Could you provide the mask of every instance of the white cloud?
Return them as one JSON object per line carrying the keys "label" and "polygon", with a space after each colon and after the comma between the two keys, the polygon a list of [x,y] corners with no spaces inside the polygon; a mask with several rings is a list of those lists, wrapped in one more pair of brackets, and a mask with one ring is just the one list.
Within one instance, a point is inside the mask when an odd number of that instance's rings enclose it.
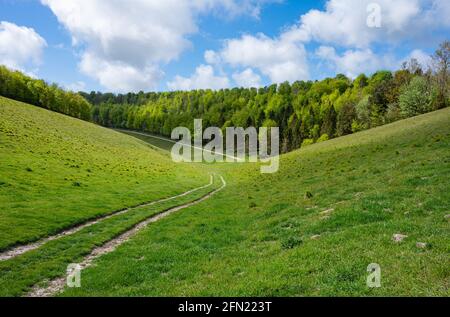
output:
{"label": "white cloud", "polygon": [[432,65],[432,59],[430,55],[419,49],[415,49],[410,53],[408,57],[403,60],[403,62],[408,61],[412,59],[416,59],[425,71],[428,67],[431,67]]}
{"label": "white cloud", "polygon": [[222,16],[225,11],[227,17],[231,18],[242,15],[248,15],[254,18],[259,19],[262,7],[266,4],[271,3],[281,3],[285,0],[194,0],[194,3],[198,6],[202,8],[206,8],[208,10],[212,10],[216,9],[216,14],[222,14]]}
{"label": "white cloud", "polygon": [[84,91],[86,88],[86,83],[82,81],[78,81],[64,86],[65,88],[65,89],[76,92],[80,91]]}
{"label": "white cloud", "polygon": [[96,79],[105,87],[117,91],[137,90],[154,88],[161,78],[162,71],[159,70],[161,66],[178,58],[182,52],[191,46],[186,36],[198,32],[196,17],[200,14],[217,11],[225,11],[231,15],[237,15],[246,14],[255,15],[265,0],[188,0],[184,1],[174,0],[134,0],[131,5],[128,1],[118,0],[40,0],[43,4],[48,6],[71,34],[73,44],[79,46],[82,50],[80,68],[82,72]]}
{"label": "white cloud", "polygon": [[214,68],[210,65],[200,65],[192,76],[188,78],[180,76],[176,76],[174,80],[167,83],[168,88],[172,90],[181,90],[204,89],[211,89],[216,90],[229,87],[229,79],[224,76],[216,76],[214,73]]}
{"label": "white cloud", "polygon": [[[323,44],[327,43],[341,46],[361,48],[367,48],[373,43],[384,43],[388,42],[395,43],[401,40],[433,36],[433,29],[450,25],[448,17],[450,13],[450,6],[448,0],[359,0],[330,0],[326,3],[324,11],[312,10],[301,16],[300,23],[296,26],[292,27],[288,35],[293,38],[304,41],[315,41]],[[370,3],[377,3],[381,10],[381,28],[368,27],[367,20],[370,14],[367,9]]]}
{"label": "white cloud", "polygon": [[404,58],[398,59],[391,55],[387,54],[375,54],[371,49],[355,50],[348,50],[339,55],[333,47],[327,46],[321,46],[316,51],[316,56],[328,62],[331,67],[338,73],[343,73],[349,77],[354,78],[363,73],[369,74],[379,70],[393,70],[400,69],[403,63],[415,58],[422,66],[425,70],[431,63],[431,56],[421,50],[417,49],[414,50]]}
{"label": "white cloud", "polygon": [[270,38],[261,33],[256,36],[244,35],[238,39],[227,40],[220,54],[224,62],[236,67],[237,66],[257,68],[273,82],[292,81],[300,80],[309,78],[309,73],[305,49],[302,44],[294,41],[287,40],[282,36],[278,38]]}
{"label": "white cloud", "polygon": [[424,12],[423,22],[428,26],[435,27],[445,26],[443,27],[450,27],[450,18],[449,20],[450,12],[450,1],[446,0],[434,0],[429,7],[430,8]]}
{"label": "white cloud", "polygon": [[[307,55],[304,45],[308,43],[315,42],[322,45],[316,52],[317,56],[327,61],[334,70],[345,74],[350,77],[354,77],[363,72],[370,73],[382,69],[396,69],[402,62],[391,53],[385,54],[381,49],[373,50],[374,44],[382,44],[384,48],[417,38],[433,38],[433,32],[434,28],[441,30],[450,24],[448,17],[450,10],[450,2],[443,0],[377,0],[328,0],[324,10],[312,10],[301,16],[299,23],[284,30],[278,37],[272,38],[263,34],[251,35],[244,35],[240,38],[226,40],[222,49],[216,53],[208,52],[208,60],[228,64],[233,68],[246,67],[257,69],[264,75],[268,76],[272,82],[292,81],[309,78]],[[370,3],[378,3],[381,9],[381,28],[372,28],[367,25],[368,17],[372,12],[367,8]],[[412,53],[421,61],[425,60],[425,56],[418,51]],[[344,52],[338,54],[333,46],[344,48]]]}
{"label": "white cloud", "polygon": [[120,92],[141,91],[139,90],[147,91],[154,88],[157,81],[163,77],[162,71],[157,67],[151,64],[145,65],[141,67],[124,62],[99,58],[96,54],[88,52],[83,54],[80,66],[81,71],[86,74],[95,74],[95,78],[99,81],[101,85],[116,92]]}
{"label": "white cloud", "polygon": [[[46,42],[40,35],[36,33],[34,29],[23,26],[18,26],[15,24],[3,21],[0,24],[0,63],[10,68],[32,73],[36,66],[40,65],[44,48],[48,45]],[[29,69],[33,67],[33,71]]]}
{"label": "white cloud", "polygon": [[255,73],[254,72],[251,68],[248,68],[244,70],[245,71],[234,73],[232,76],[233,79],[238,86],[243,87],[260,87],[261,85],[261,79],[259,75]]}
{"label": "white cloud", "polygon": [[217,52],[210,50],[206,50],[204,54],[205,61],[209,64],[216,65],[214,64],[219,64],[221,61],[220,55],[216,53]]}
{"label": "white cloud", "polygon": [[[392,44],[398,45],[409,39],[434,39],[433,30],[446,30],[450,25],[450,0],[328,0],[323,10],[311,10],[301,16],[298,23],[282,31],[279,36],[269,37],[263,34],[247,35],[225,40],[222,48],[216,51],[205,51],[205,61],[211,68],[201,64],[191,77],[178,76],[171,82],[173,86],[204,88],[212,86],[208,82],[205,87],[199,87],[200,79],[209,76],[216,82],[224,83],[223,69],[231,68],[232,77],[237,84],[245,85],[261,83],[260,75],[273,82],[292,81],[310,78],[307,55],[305,45],[314,42],[325,47],[336,47],[341,54],[334,51],[322,56],[337,70],[352,76],[358,73],[392,66],[396,61],[389,55],[378,54],[374,44],[388,46]],[[122,0],[40,0],[47,5],[71,34],[74,44],[80,51],[80,70],[100,82],[104,87],[119,92],[155,89],[164,75],[162,70],[165,65],[179,58],[183,52],[191,47],[189,36],[198,32],[198,17],[203,14],[212,14],[223,18],[248,15],[258,18],[263,4],[270,2],[278,2],[282,0],[133,0],[132,5]],[[374,2],[381,6],[381,28],[371,28],[367,26],[367,5]],[[214,70],[221,75],[215,75]]]}
{"label": "white cloud", "polygon": [[71,33],[73,45],[81,45],[85,50],[81,56],[80,68],[82,72],[96,79],[105,87],[119,92],[136,91],[141,89],[148,90],[155,87],[160,77],[160,71],[155,71],[160,63],[166,63],[178,57],[180,53],[191,44],[183,36],[196,32],[197,28],[193,18],[192,7],[186,3],[174,0],[158,1],[150,1],[138,0],[134,1],[132,7],[127,1],[113,0],[106,1],[102,0],[41,0],[44,4],[49,6],[59,20]]}
{"label": "white cloud", "polygon": [[357,77],[359,74],[364,73],[368,74],[383,69],[390,69],[395,68],[398,64],[392,56],[386,55],[377,55],[371,49],[357,50],[347,50],[341,55],[337,54],[336,50],[332,47],[326,46],[322,46],[317,49],[316,54],[319,57],[329,62],[332,68],[339,73],[343,73],[347,76],[353,78]]}

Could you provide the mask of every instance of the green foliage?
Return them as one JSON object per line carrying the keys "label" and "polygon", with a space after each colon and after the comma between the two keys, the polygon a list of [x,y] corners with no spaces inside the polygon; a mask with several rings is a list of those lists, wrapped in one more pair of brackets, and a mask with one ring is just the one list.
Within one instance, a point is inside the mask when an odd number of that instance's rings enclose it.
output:
{"label": "green foliage", "polygon": [[389,105],[386,114],[386,122],[389,123],[399,120],[402,118],[401,110],[398,104],[396,103]]}
{"label": "green foliage", "polygon": [[338,114],[337,119],[337,136],[341,136],[352,133],[352,124],[356,117],[356,111],[353,103],[349,102],[348,102],[343,105],[343,106]]}
{"label": "green foliage", "polygon": [[355,120],[353,120],[351,127],[352,132],[354,133],[364,130],[364,128],[362,124]]}
{"label": "green foliage", "polygon": [[323,141],[327,141],[329,140],[329,136],[328,134],[324,134],[322,135],[321,135],[319,139],[317,139],[316,143],[325,142]]}
{"label": "green foliage", "polygon": [[408,85],[404,87],[399,98],[399,105],[402,113],[404,117],[409,117],[425,113],[431,110],[432,98],[432,94],[426,80],[423,77],[415,76]]}
{"label": "green foliage", "polygon": [[292,249],[302,244],[303,240],[299,237],[292,236],[294,237],[289,237],[285,239],[281,242],[281,245],[283,249]]}
{"label": "green foliage", "polygon": [[304,139],[301,145],[303,147],[305,147],[311,145],[315,143],[313,139]]}
{"label": "green foliage", "polygon": [[[0,139],[0,153],[4,161],[0,166],[0,201],[3,208],[0,226],[2,247],[35,240],[76,224],[140,202],[171,196],[205,183],[211,171],[224,176],[228,184],[219,194],[146,227],[112,252],[95,259],[92,266],[82,271],[82,288],[66,288],[61,296],[355,296],[446,296],[448,292],[448,207],[450,199],[447,182],[449,177],[448,162],[450,108],[353,135],[318,144],[281,156],[280,172],[261,176],[258,164],[179,165],[171,162],[170,157],[124,135],[35,107],[0,98],[0,131],[6,136]],[[44,285],[55,278],[65,277],[68,263],[78,263],[95,249],[151,216],[173,207],[198,199],[213,189],[208,188],[179,198],[117,215],[43,245],[39,248],[7,261],[0,261],[0,296],[24,296],[35,284]],[[383,268],[383,287],[374,289],[366,287],[367,265],[374,262],[374,255]],[[397,232],[409,236],[401,243],[394,243],[391,236]],[[417,242],[424,242],[433,248],[417,248]],[[55,129],[42,129],[43,122]],[[71,186],[72,182],[80,182],[81,187]]]}
{"label": "green foliage", "polygon": [[198,169],[194,166],[173,163],[165,152],[155,150],[140,140],[79,120],[27,104],[0,97],[0,177],[7,186],[0,186],[0,251],[17,243],[28,242],[96,217],[137,204],[170,196],[207,183],[209,179],[207,171]]}
{"label": "green foliage", "polygon": [[0,95],[6,97],[31,104],[68,115],[80,119],[87,120],[91,120],[91,105],[81,95],[68,91],[63,90],[56,85],[49,85],[42,80],[34,79],[17,71],[12,71],[0,65]]}
{"label": "green foliage", "polygon": [[357,122],[360,127],[358,131],[360,130],[369,128],[371,123],[371,117],[370,100],[370,96],[368,95],[364,97],[357,103],[356,108],[356,110]]}
{"label": "green foliage", "polygon": [[[217,126],[223,129],[231,126],[280,127],[281,152],[285,153],[299,148],[305,140],[312,139],[317,140],[322,134],[327,134],[330,139],[384,124],[399,119],[399,97],[414,75],[407,68],[396,72],[380,71],[369,77],[363,74],[353,81],[340,73],[336,77],[314,82],[297,81],[292,84],[286,83],[257,89],[234,88],[215,91],[203,90],[117,95],[96,93],[82,94],[95,105],[91,114],[94,121],[104,126],[136,130],[169,136],[173,128],[180,126],[192,127],[193,119],[202,118],[205,126]],[[431,93],[430,97],[437,105],[439,95]],[[410,112],[407,117],[423,112]],[[427,86],[431,90],[431,81],[427,81]],[[421,74],[420,79],[428,76]]]}
{"label": "green foliage", "polygon": [[[450,243],[448,212],[450,197],[448,189],[448,151],[450,139],[450,108],[304,148],[281,157],[279,172],[273,175],[260,175],[258,166],[237,164],[213,166],[228,181],[228,186],[219,194],[204,202],[150,226],[111,253],[96,260],[93,266],[83,271],[81,288],[66,288],[62,296],[307,296],[431,296],[448,296],[448,247]],[[367,265],[374,262],[382,266],[382,288],[367,288]],[[409,236],[401,244],[391,240],[396,232]],[[417,248],[416,242],[426,242],[432,249]],[[256,202],[256,207],[248,203],[249,196]],[[59,276],[64,276],[66,268],[60,267]],[[308,191],[315,195],[304,195]]]}
{"label": "green foliage", "polygon": [[[288,152],[299,148],[305,139],[318,139],[320,135],[327,134],[330,139],[340,136],[382,125],[397,120],[401,117],[408,117],[444,107],[448,104],[450,93],[449,84],[450,46],[449,42],[444,42],[433,57],[437,68],[424,73],[420,64],[415,60],[406,63],[402,69],[395,72],[379,71],[370,76],[361,73],[354,81],[341,74],[319,81],[298,81],[291,84],[287,82],[260,88],[237,88],[214,91],[203,90],[117,94],[94,92],[76,94],[59,89],[56,85],[49,86],[44,81],[32,79],[18,72],[12,72],[0,67],[0,94],[12,98],[87,120],[89,119],[102,126],[142,131],[169,137],[174,128],[181,126],[193,129],[193,119],[203,118],[203,127],[214,126],[224,129],[231,126],[250,127],[270,127],[275,126],[280,128],[280,142],[282,152]],[[91,110],[85,99],[94,105]]]}

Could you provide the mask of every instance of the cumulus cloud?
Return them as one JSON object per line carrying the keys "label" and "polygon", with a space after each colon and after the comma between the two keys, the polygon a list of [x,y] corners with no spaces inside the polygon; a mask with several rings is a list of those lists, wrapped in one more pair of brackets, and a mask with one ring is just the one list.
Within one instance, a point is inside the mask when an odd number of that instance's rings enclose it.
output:
{"label": "cumulus cloud", "polygon": [[[298,23],[281,31],[278,36],[269,36],[262,34],[248,34],[225,40],[222,47],[215,51],[209,50],[205,52],[205,61],[211,68],[201,64],[191,77],[176,76],[171,85],[195,86],[205,74],[200,75],[201,70],[215,78],[226,78],[215,75],[214,71],[222,74],[224,69],[232,68],[230,74],[238,85],[260,84],[261,76],[273,82],[292,81],[310,78],[306,48],[314,42],[324,47],[315,54],[332,65],[335,69],[352,76],[358,72],[388,67],[396,61],[389,55],[380,55],[376,45],[386,47],[392,44],[399,45],[406,40],[429,39],[436,38],[433,32],[447,30],[450,25],[450,2],[446,0],[328,0],[322,10],[311,10],[300,17]],[[47,5],[71,34],[73,43],[80,51],[80,70],[100,82],[105,87],[119,92],[155,89],[164,75],[162,70],[165,65],[179,58],[192,44],[187,37],[198,32],[198,16],[204,14],[233,17],[245,14],[258,18],[263,4],[280,0],[134,0],[132,6],[127,2],[120,0],[40,0]],[[381,28],[367,26],[367,19],[371,12],[367,10],[370,3],[378,3],[381,10]],[[327,51],[326,47],[334,47],[335,52]]]}
{"label": "cumulus cloud", "polygon": [[393,56],[387,55],[375,54],[371,49],[357,50],[346,50],[343,54],[339,55],[333,47],[327,46],[322,46],[317,49],[316,54],[319,57],[329,62],[332,68],[339,73],[343,73],[347,76],[353,78],[357,77],[360,73],[371,73],[378,70],[385,69],[391,69],[397,67],[399,64]]}
{"label": "cumulus cloud", "polygon": [[155,70],[160,62],[168,62],[178,57],[183,50],[190,46],[184,36],[197,31],[197,27],[194,21],[192,9],[187,3],[174,0],[158,1],[135,0],[132,6],[126,1],[114,0],[68,0],[64,1],[54,0],[42,0],[43,4],[47,5],[71,34],[73,45],[80,45],[84,50],[81,56],[80,68],[82,72],[96,79],[106,88],[121,92],[130,91],[136,91],[142,89],[148,90],[155,87],[160,77],[160,72]]}
{"label": "cumulus cloud", "polygon": [[23,71],[29,73],[36,67],[40,65],[44,48],[48,45],[46,42],[34,29],[23,26],[19,26],[10,22],[2,21],[0,24],[0,63],[10,68]]}
{"label": "cumulus cloud", "polygon": [[[291,28],[288,36],[304,41],[314,41],[324,44],[331,44],[348,47],[367,48],[373,43],[383,43],[387,41],[394,43],[400,40],[411,39],[417,37],[424,37],[424,34],[432,35],[434,29],[450,25],[448,17],[450,13],[450,6],[448,0],[376,0],[329,0],[325,6],[325,10],[312,10],[301,16],[299,24]],[[370,27],[367,22],[369,17],[376,12],[370,8],[369,4],[379,5],[381,27]]]}
{"label": "cumulus cloud", "polygon": [[215,65],[221,63],[221,59],[220,55],[216,53],[217,52],[211,50],[207,50],[204,54],[205,61],[209,64]]}
{"label": "cumulus cloud", "polygon": [[415,49],[402,61],[403,62],[401,63],[410,61],[412,59],[416,59],[421,66],[426,70],[427,68],[432,66],[432,58],[430,55],[419,49]]}
{"label": "cumulus cloud", "polygon": [[[285,0],[195,0],[194,3],[201,8],[209,10],[214,10],[219,14],[225,11],[228,17],[234,17],[242,15],[249,15],[255,18],[259,19],[262,7],[266,4],[271,3],[280,3]],[[216,10],[219,9],[220,11]]]}
{"label": "cumulus cloud", "polygon": [[49,7],[57,17],[59,21],[71,34],[73,44],[82,49],[80,67],[82,72],[96,79],[105,87],[114,91],[145,90],[155,88],[161,78],[161,66],[178,58],[182,52],[191,46],[187,36],[198,31],[196,20],[197,15],[217,10],[225,10],[231,15],[249,14],[253,15],[257,14],[260,7],[266,1],[246,0],[190,0],[186,1],[172,0],[134,0],[131,6],[128,1],[116,0],[40,0],[43,4]]}
{"label": "cumulus cloud", "polygon": [[236,84],[241,87],[260,87],[261,85],[261,79],[259,75],[254,72],[251,68],[248,68],[244,70],[245,71],[235,73],[231,76]]}
{"label": "cumulus cloud", "polygon": [[192,76],[187,78],[180,76],[176,76],[174,80],[166,84],[172,90],[181,90],[204,89],[211,89],[216,90],[229,87],[229,79],[224,76],[219,76],[215,75],[213,67],[210,65],[201,65],[196,68],[195,72]]}
{"label": "cumulus cloud", "polygon": [[[324,10],[311,10],[300,17],[299,23],[287,29],[281,36],[284,41],[308,43],[315,42],[322,45],[316,51],[316,56],[324,60],[336,71],[354,77],[363,72],[369,73],[381,69],[391,69],[398,68],[405,59],[416,58],[424,66],[429,64],[429,56],[422,51],[415,50],[403,60],[390,54],[384,54],[383,50],[408,41],[415,43],[439,38],[438,32],[447,29],[450,25],[448,17],[450,13],[450,2],[446,0],[376,0],[328,0]],[[376,9],[380,10],[380,27],[370,27],[370,16],[378,13]],[[334,48],[339,48],[344,51],[339,55]],[[374,4],[379,6],[374,9]]]}
{"label": "cumulus cloud", "polygon": [[327,46],[321,46],[316,51],[316,56],[328,62],[330,67],[339,73],[343,73],[350,78],[354,78],[363,73],[369,74],[382,69],[399,69],[405,61],[407,62],[414,58],[421,64],[424,69],[431,65],[431,56],[420,49],[415,49],[405,57],[401,58],[395,58],[395,56],[387,54],[375,54],[372,50],[368,49],[358,50],[359,49],[345,51],[339,55],[333,47]]}
{"label": "cumulus cloud", "polygon": [[84,91],[86,88],[86,83],[82,81],[77,81],[75,82],[64,86],[65,89],[76,92],[80,91]]}
{"label": "cumulus cloud", "polygon": [[[414,36],[417,29],[417,22],[421,29],[423,24],[433,20],[430,16],[436,16],[438,9],[445,12],[449,6],[442,0],[380,0],[375,2],[379,5],[381,16],[381,28],[369,27],[367,21],[371,12],[369,5],[375,1],[369,0],[328,0],[324,10],[311,10],[300,17],[299,23],[284,30],[278,37],[272,38],[263,34],[251,35],[244,35],[240,38],[226,40],[223,48],[218,52],[208,51],[206,61],[211,64],[225,63],[235,67],[248,67],[257,69],[273,82],[292,81],[310,78],[309,74],[307,54],[304,45],[314,42],[329,45],[321,47],[316,54],[331,63],[334,69],[353,77],[361,72],[370,72],[380,68],[393,68],[397,61],[390,55],[376,54],[371,47],[372,43],[387,41],[395,41]],[[331,45],[348,48],[342,55],[338,55]]]}
{"label": "cumulus cloud", "polygon": [[302,44],[294,41],[285,40],[282,36],[278,38],[270,38],[263,34],[259,34],[255,36],[249,35],[244,35],[240,38],[236,39],[227,40],[220,54],[223,61],[233,66],[237,66],[257,68],[261,73],[269,77],[272,82],[292,81],[305,79],[309,79],[309,73],[305,49]]}
{"label": "cumulus cloud", "polygon": [[153,87],[159,79],[163,78],[163,73],[157,66],[150,64],[145,64],[141,66],[137,66],[126,62],[104,59],[98,57],[97,55],[90,52],[87,52],[83,54],[80,64],[80,69],[83,73],[92,75],[95,74],[95,78],[99,81],[102,86],[117,92],[146,91]]}

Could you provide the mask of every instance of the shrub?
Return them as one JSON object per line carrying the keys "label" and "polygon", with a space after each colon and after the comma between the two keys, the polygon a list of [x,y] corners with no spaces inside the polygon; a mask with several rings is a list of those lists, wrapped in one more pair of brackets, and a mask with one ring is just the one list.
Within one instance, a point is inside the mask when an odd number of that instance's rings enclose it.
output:
{"label": "shrub", "polygon": [[320,136],[320,137],[316,142],[318,143],[326,141],[330,140],[329,139],[329,138],[328,134],[324,134]]}
{"label": "shrub", "polygon": [[352,125],[352,132],[355,133],[361,131],[365,129],[363,125],[359,123],[355,120],[353,120]]}
{"label": "shrub", "polygon": [[395,104],[389,104],[388,107],[385,118],[387,123],[395,122],[396,121],[401,119],[402,115],[401,110],[398,104],[394,103]]}
{"label": "shrub", "polygon": [[408,85],[403,88],[399,97],[399,103],[401,114],[405,117],[410,117],[425,113],[431,111],[432,97],[431,91],[428,87],[427,81],[423,77],[415,76]]}
{"label": "shrub", "polygon": [[303,147],[308,146],[314,144],[314,140],[312,139],[304,139],[301,146]]}

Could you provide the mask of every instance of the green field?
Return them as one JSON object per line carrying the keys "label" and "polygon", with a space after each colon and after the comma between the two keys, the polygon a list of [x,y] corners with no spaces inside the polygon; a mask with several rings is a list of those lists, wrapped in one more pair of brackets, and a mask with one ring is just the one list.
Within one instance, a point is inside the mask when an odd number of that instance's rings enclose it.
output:
{"label": "green field", "polygon": [[[173,164],[167,152],[149,147],[144,141],[52,112],[2,98],[0,102],[0,150],[2,161],[0,168],[0,249],[5,249],[50,235],[87,220],[145,202],[175,195],[208,183],[210,173],[220,174],[226,179],[228,186],[208,199],[149,225],[115,250],[96,259],[95,264],[82,271],[82,288],[65,289],[61,296],[220,296],[309,296],[450,295],[450,195],[449,190],[450,164],[450,112],[449,108],[352,135],[313,145],[285,155],[281,159],[279,173],[261,175],[257,164]],[[81,262],[94,248],[104,244],[148,217],[173,207],[198,199],[221,186],[216,176],[212,186],[174,200],[131,210],[127,213],[101,221],[72,235],[47,243],[37,249],[0,263],[0,295],[25,295],[36,285],[45,287],[48,281],[65,275],[67,264]],[[381,268],[381,288],[366,287],[367,265],[377,262]],[[408,236],[397,244],[392,238],[395,233]],[[417,247],[418,242],[426,243],[424,247]]]}
{"label": "green field", "polygon": [[36,107],[0,97],[0,155],[2,159],[0,167],[0,251],[14,245],[35,240],[87,220],[131,206],[180,193],[194,187],[206,184],[210,178],[207,171],[173,163],[167,153],[151,148],[144,142],[104,128]]}

